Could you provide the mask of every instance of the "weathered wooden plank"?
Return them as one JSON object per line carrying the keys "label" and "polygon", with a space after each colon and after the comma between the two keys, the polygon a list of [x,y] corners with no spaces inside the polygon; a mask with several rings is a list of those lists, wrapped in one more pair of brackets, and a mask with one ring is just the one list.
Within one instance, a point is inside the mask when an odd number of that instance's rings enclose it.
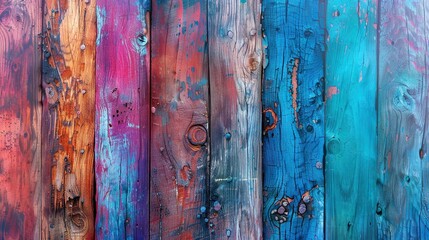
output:
{"label": "weathered wooden plank", "polygon": [[40,195],[41,160],[40,155],[41,140],[40,127],[41,106],[39,102],[41,97],[40,80],[40,57],[38,44],[39,42],[37,34],[41,32],[41,20],[38,13],[41,9],[41,1],[36,0],[28,1],[0,1],[0,8],[0,150],[0,239],[40,239],[40,221],[37,216],[41,206]]}
{"label": "weathered wooden plank", "polygon": [[92,239],[94,235],[94,206],[93,202],[94,194],[94,123],[95,101],[95,46],[96,28],[95,1],[66,1],[46,0],[44,6],[43,58],[42,83],[45,94],[43,105],[43,149],[42,153],[43,165],[43,189],[44,211],[42,216],[43,226],[43,237],[53,239]]}
{"label": "weathered wooden plank", "polygon": [[428,203],[429,199],[428,178],[429,166],[427,162],[428,132],[428,67],[427,63],[428,51],[428,37],[429,31],[426,18],[429,14],[429,7],[426,1],[411,0],[403,1],[393,1],[381,0],[380,5],[379,74],[379,99],[378,108],[379,128],[378,150],[379,150],[377,179],[379,194],[377,205],[378,239],[427,239],[429,235],[429,220]]}
{"label": "weathered wooden plank", "polygon": [[211,102],[210,121],[211,136],[210,191],[210,219],[211,239],[262,239],[262,194],[261,127],[261,95],[262,41],[260,22],[261,14],[260,0],[247,0],[238,1],[218,0],[209,2],[208,12],[210,91]]}
{"label": "weathered wooden plank", "polygon": [[263,192],[264,200],[264,239],[323,239],[324,197],[323,151],[324,145],[324,105],[323,101],[324,71],[323,57],[324,51],[324,42],[325,6],[324,1],[316,3],[310,1],[292,0],[268,0],[263,2],[263,23],[266,57],[265,61],[263,93],[262,97],[264,109],[263,154],[264,180]]}
{"label": "weathered wooden plank", "polygon": [[376,55],[377,35],[377,1],[366,1],[354,0],[346,2],[339,0],[327,1],[327,25],[326,84],[326,197],[326,239],[374,239],[376,235],[376,220],[375,216],[376,204],[376,160],[377,154],[376,115],[377,61]]}
{"label": "weathered wooden plank", "polygon": [[152,24],[151,64],[152,102],[151,149],[151,220],[150,236],[154,239],[205,239],[209,237],[207,223],[209,216],[207,189],[208,133],[208,90],[207,31],[206,16],[207,10],[206,1],[202,0],[185,1],[177,0],[153,1]]}
{"label": "weathered wooden plank", "polygon": [[149,226],[148,192],[149,136],[149,54],[148,42],[149,36],[148,11],[151,3],[146,0],[123,0],[117,1],[97,0],[97,14],[96,67],[97,71],[96,82],[96,144],[95,148],[96,188],[96,237],[100,239],[147,239]]}

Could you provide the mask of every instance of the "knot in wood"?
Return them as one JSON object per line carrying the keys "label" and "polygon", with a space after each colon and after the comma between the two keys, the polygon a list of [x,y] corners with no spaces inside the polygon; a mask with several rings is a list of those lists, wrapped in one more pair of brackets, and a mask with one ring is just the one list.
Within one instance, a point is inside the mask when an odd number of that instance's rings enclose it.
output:
{"label": "knot in wood", "polygon": [[207,131],[205,127],[201,125],[194,125],[189,128],[187,136],[188,140],[192,145],[197,146],[201,146],[205,144],[207,140]]}

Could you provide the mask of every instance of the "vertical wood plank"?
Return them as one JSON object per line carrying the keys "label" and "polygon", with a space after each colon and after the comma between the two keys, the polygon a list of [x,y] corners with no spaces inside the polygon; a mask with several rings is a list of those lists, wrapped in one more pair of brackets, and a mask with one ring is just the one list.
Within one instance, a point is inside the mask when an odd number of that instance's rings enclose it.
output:
{"label": "vertical wood plank", "polygon": [[261,149],[261,84],[262,48],[260,18],[261,5],[259,0],[245,0],[239,1],[218,0],[209,2],[208,11],[210,91],[211,102],[210,121],[211,134],[210,193],[210,219],[211,239],[262,239],[262,172]]}
{"label": "vertical wood plank", "polygon": [[153,1],[152,23],[151,62],[152,103],[151,144],[151,195],[150,200],[151,218],[150,235],[152,239],[205,239],[209,237],[207,228],[209,215],[207,190],[208,134],[208,84],[207,41],[207,8],[205,0],[182,1],[178,0]]}
{"label": "vertical wood plank", "polygon": [[377,154],[376,115],[377,59],[376,49],[377,43],[377,1],[366,1],[354,0],[346,3],[339,0],[327,1],[327,33],[326,76],[326,200],[326,239],[374,239],[376,235],[375,211],[376,207],[376,161]]}
{"label": "vertical wood plank", "polygon": [[39,41],[37,34],[41,33],[41,1],[37,0],[21,1],[0,1],[0,146],[0,239],[40,239],[40,222],[38,218],[41,206],[40,195],[41,160],[40,156],[41,138],[40,126],[41,122],[41,106],[39,102],[41,97],[40,80],[40,54],[38,45]]}
{"label": "vertical wood plank", "polygon": [[325,6],[324,1],[317,2],[300,0],[268,0],[263,2],[263,22],[266,57],[265,61],[263,95],[264,114],[263,143],[263,156],[264,178],[263,194],[264,198],[264,239],[323,239],[324,199],[324,175],[323,171],[324,137],[324,105],[323,101],[324,83],[324,42]]}
{"label": "vertical wood plank", "polygon": [[427,61],[428,53],[428,33],[427,18],[429,14],[429,4],[425,1],[410,0],[404,1],[390,1],[382,0],[380,12],[379,68],[379,122],[378,126],[379,132],[378,184],[379,198],[377,203],[378,239],[427,239],[429,234],[429,218],[428,206],[429,202],[428,177],[429,166],[427,162],[428,132],[428,67]]}
{"label": "vertical wood plank", "polygon": [[43,237],[53,239],[92,239],[94,235],[94,150],[95,75],[95,48],[96,26],[95,1],[66,1],[46,0],[44,6],[43,58],[42,83],[45,94],[43,105],[43,150],[42,154],[43,162],[43,197],[44,201],[43,226],[50,226],[43,228]]}
{"label": "vertical wood plank", "polygon": [[97,72],[96,81],[96,144],[95,149],[96,195],[96,239],[147,239],[149,226],[148,191],[149,178],[148,174],[149,154],[149,62],[149,14],[150,0],[122,0],[118,1],[98,0],[96,10],[97,14],[96,67]]}

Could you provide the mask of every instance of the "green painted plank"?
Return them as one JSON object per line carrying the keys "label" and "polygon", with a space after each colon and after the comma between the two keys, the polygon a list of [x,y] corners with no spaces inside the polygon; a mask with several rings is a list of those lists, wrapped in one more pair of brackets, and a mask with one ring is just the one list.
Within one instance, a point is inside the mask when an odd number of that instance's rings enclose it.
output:
{"label": "green painted plank", "polygon": [[429,168],[427,153],[428,141],[428,83],[427,48],[429,31],[426,18],[429,14],[429,5],[427,1],[411,0],[394,2],[387,0],[381,0],[380,5],[379,75],[379,85],[378,122],[379,136],[378,143],[379,149],[377,186],[379,193],[377,209],[378,239],[428,239],[429,235],[429,188],[428,172]]}
{"label": "green painted plank", "polygon": [[326,239],[373,239],[376,235],[376,224],[375,220],[376,200],[376,160],[377,154],[376,115],[377,57],[376,51],[377,41],[377,3],[373,1],[367,1],[353,0],[346,2],[339,0],[333,0],[327,2],[327,26],[326,83],[326,164],[325,172],[326,182]]}

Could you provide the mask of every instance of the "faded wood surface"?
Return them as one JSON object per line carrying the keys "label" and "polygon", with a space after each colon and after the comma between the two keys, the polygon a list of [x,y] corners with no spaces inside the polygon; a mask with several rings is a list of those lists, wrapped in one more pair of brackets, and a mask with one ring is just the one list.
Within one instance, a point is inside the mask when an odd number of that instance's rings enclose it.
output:
{"label": "faded wood surface", "polygon": [[42,68],[42,85],[45,93],[43,103],[42,132],[43,150],[42,155],[43,189],[42,193],[44,209],[42,217],[43,225],[42,237],[46,239],[92,239],[94,235],[94,206],[93,202],[94,194],[94,123],[95,101],[95,45],[96,29],[95,2],[65,1],[46,0],[44,4],[42,41],[43,45]]}
{"label": "faded wood surface", "polygon": [[405,1],[391,1],[381,0],[380,5],[379,76],[378,130],[379,135],[378,144],[379,148],[377,184],[379,195],[377,205],[378,239],[427,239],[429,235],[429,216],[428,207],[429,203],[428,174],[429,169],[427,152],[428,148],[428,70],[427,60],[428,54],[428,37],[429,31],[427,21],[429,14],[429,4],[424,1],[411,0]]}
{"label": "faded wood surface", "polygon": [[152,239],[209,239],[208,226],[209,213],[207,185],[208,177],[208,90],[207,31],[206,16],[207,10],[206,1],[201,0],[191,1],[167,0],[167,1],[153,1],[152,21],[151,64],[152,99],[151,148],[151,193],[150,202],[151,206],[150,235]]}
{"label": "faded wood surface", "polygon": [[40,51],[38,46],[39,40],[37,34],[41,32],[41,18],[39,17],[41,9],[41,1],[35,0],[31,1],[0,1],[0,8],[0,150],[0,239],[40,239],[40,218],[39,214],[41,205],[40,196],[41,159],[40,154],[41,141],[40,126],[41,122],[40,87]]}
{"label": "faded wood surface", "polygon": [[264,207],[264,239],[323,239],[324,207],[324,176],[323,172],[324,124],[324,105],[323,101],[324,73],[323,57],[324,51],[324,22],[325,6],[323,0],[318,4],[308,1],[265,0],[263,4],[263,12],[264,46],[266,54],[264,64],[263,101],[263,112],[264,116],[263,129],[263,159],[264,183],[263,187]]}
{"label": "faded wood surface", "polygon": [[262,239],[262,171],[261,148],[261,70],[263,53],[261,39],[260,14],[261,10],[260,1],[256,0],[231,1],[225,0],[209,1],[208,12],[210,97],[210,130],[211,134],[210,165],[210,239]]}
{"label": "faded wood surface", "polygon": [[150,5],[149,1],[131,0],[110,1],[106,0],[97,0],[97,14],[96,67],[97,71],[96,82],[96,123],[95,170],[97,186],[96,191],[96,238],[101,239],[147,239],[149,224],[148,195],[149,177],[148,173],[149,157],[148,141],[149,137],[149,46],[148,42],[149,36],[148,12]]}
{"label": "faded wood surface", "polygon": [[377,67],[376,47],[377,43],[377,1],[363,1],[355,0],[345,3],[339,0],[327,1],[327,25],[326,84],[326,196],[326,230],[325,235],[327,239],[374,239],[376,235],[375,209],[376,187],[375,189],[376,177],[377,138],[376,131],[377,116],[376,109]]}

